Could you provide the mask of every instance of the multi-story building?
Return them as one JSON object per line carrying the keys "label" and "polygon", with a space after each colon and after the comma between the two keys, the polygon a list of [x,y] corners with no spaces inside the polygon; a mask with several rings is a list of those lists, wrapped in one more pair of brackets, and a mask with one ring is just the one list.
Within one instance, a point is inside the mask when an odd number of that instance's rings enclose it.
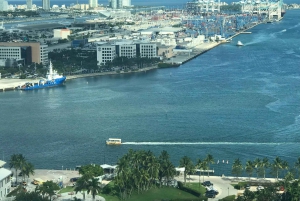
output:
{"label": "multi-story building", "polygon": [[97,49],[97,61],[98,65],[106,64],[107,61],[113,61],[113,59],[117,56],[121,57],[122,56],[130,58],[139,57],[145,57],[152,58],[157,57],[156,43],[135,42],[129,41],[118,41],[120,42],[110,43],[104,43],[98,44]]}
{"label": "multi-story building", "polygon": [[32,0],[26,0],[27,4],[27,8],[28,10],[32,9]]}
{"label": "multi-story building", "polygon": [[[41,64],[47,65],[48,63],[48,45],[43,45],[38,42],[18,42],[14,43],[10,42],[0,42],[0,47],[21,47],[21,49],[25,47],[30,47],[31,49],[31,62],[38,63],[38,64],[43,63]],[[30,61],[28,58],[27,60],[30,62]],[[15,55],[17,55],[16,53]]]}
{"label": "multi-story building", "polygon": [[104,44],[97,47],[97,65],[99,65],[99,66],[103,64],[104,65],[109,61],[111,62],[116,56],[116,47],[117,46],[106,43],[108,44]]}
{"label": "multi-story building", "polygon": [[42,0],[42,6],[44,10],[50,10],[50,0]]}
{"label": "multi-story building", "polygon": [[131,0],[122,0],[122,3],[123,7],[130,7],[131,5]]}
{"label": "multi-story building", "polygon": [[3,0],[0,0],[0,11],[7,11],[8,9],[8,2]]}
{"label": "multi-story building", "polygon": [[123,0],[109,0],[109,6],[113,9],[118,9],[123,8]]}
{"label": "multi-story building", "polygon": [[156,44],[154,43],[139,43],[141,44],[137,44],[137,56],[144,57],[152,58],[157,57],[157,53]]}
{"label": "multi-story building", "polygon": [[118,57],[123,57],[132,58],[137,56],[136,49],[136,44],[135,44],[130,41],[128,42],[117,42],[115,43],[116,49],[116,55],[120,56]]}
{"label": "multi-story building", "polygon": [[70,34],[71,34],[71,30],[67,29],[53,29],[54,37],[55,38],[63,39],[67,39]]}
{"label": "multi-story building", "polygon": [[11,171],[4,168],[2,167],[6,164],[5,162],[0,160],[0,200],[1,200],[6,197],[6,195],[10,192],[11,184],[11,177],[12,173]]}
{"label": "multi-story building", "polygon": [[0,59],[5,61],[7,63],[4,65],[9,67],[12,66],[14,61],[20,62],[20,63],[28,65],[32,63],[31,47],[30,46],[16,47],[8,47],[0,46]]}
{"label": "multi-story building", "polygon": [[90,8],[94,8],[98,7],[98,0],[89,0],[89,6]]}

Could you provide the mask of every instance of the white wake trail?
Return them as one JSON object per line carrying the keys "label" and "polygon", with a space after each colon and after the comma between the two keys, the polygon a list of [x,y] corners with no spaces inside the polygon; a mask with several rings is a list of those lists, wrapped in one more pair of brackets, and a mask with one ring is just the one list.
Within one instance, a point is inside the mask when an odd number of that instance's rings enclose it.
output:
{"label": "white wake trail", "polygon": [[121,144],[130,145],[285,145],[295,145],[300,144],[300,142],[283,142],[277,143],[269,142],[271,143],[265,142],[267,143],[253,142],[124,142]]}

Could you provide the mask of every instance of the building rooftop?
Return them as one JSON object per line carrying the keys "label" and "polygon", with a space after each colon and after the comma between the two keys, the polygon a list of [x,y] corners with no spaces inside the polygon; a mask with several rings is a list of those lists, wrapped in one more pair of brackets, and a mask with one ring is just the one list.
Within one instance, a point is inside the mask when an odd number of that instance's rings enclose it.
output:
{"label": "building rooftop", "polygon": [[13,173],[11,171],[4,168],[0,168],[0,181],[4,179],[10,175]]}
{"label": "building rooftop", "polygon": [[4,166],[6,163],[5,161],[0,160],[0,168]]}
{"label": "building rooftop", "polygon": [[65,25],[57,23],[47,23],[49,24],[44,24],[30,25],[22,27],[17,28],[19,29],[24,30],[35,30],[50,29],[61,28],[65,28]]}

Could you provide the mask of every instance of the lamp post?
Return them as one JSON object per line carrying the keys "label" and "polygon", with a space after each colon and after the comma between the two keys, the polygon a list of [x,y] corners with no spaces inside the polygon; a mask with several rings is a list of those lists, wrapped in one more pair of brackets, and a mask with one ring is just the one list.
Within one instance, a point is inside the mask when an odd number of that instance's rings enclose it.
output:
{"label": "lamp post", "polygon": [[63,171],[63,167],[62,165],[62,169]]}
{"label": "lamp post", "polygon": [[229,186],[228,188],[228,197],[229,195]]}

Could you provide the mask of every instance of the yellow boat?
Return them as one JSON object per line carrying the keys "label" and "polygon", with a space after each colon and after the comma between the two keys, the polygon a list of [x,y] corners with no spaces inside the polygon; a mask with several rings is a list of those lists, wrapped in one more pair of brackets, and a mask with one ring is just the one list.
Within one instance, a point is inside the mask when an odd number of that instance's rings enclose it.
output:
{"label": "yellow boat", "polygon": [[107,145],[121,145],[122,143],[121,144],[121,139],[115,138],[109,138],[106,142]]}

